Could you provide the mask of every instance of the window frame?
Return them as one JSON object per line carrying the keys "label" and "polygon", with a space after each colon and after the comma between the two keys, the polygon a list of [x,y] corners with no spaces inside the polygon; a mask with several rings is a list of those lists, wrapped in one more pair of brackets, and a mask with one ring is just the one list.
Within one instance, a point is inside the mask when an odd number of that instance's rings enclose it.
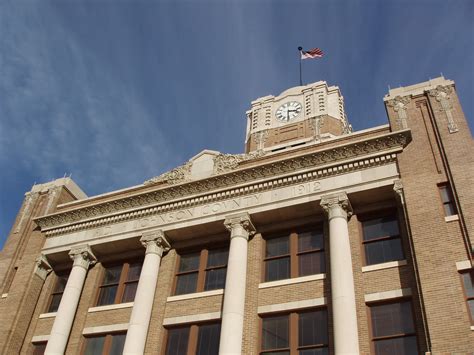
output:
{"label": "window frame", "polygon": [[115,331],[117,332],[102,333],[83,335],[82,339],[83,338],[81,350],[80,354],[85,355],[87,348],[87,343],[88,339],[92,338],[105,337],[104,343],[102,349],[102,354],[100,355],[109,355],[110,350],[112,345],[112,337],[118,335],[125,335],[126,337],[127,331]]}
{"label": "window frame", "polygon": [[[269,233],[268,237],[264,236],[263,241],[264,239],[262,254],[262,265],[261,282],[273,282],[314,275],[323,274],[327,273],[326,242],[326,236],[324,223],[322,222],[314,225],[296,228],[290,228],[283,232]],[[299,264],[300,256],[311,254],[313,253],[321,253],[324,258],[324,271],[319,273],[300,276]],[[269,281],[266,281],[267,261],[281,259],[290,257],[290,277],[286,279],[281,279]],[[309,232],[313,232],[314,231],[320,231],[323,237],[322,248],[317,248],[303,251],[299,251],[298,239],[299,235]],[[289,240],[289,253],[268,257],[266,255],[267,245],[267,241],[286,236]]]}
{"label": "window frame", "polygon": [[[364,213],[357,216],[358,217],[359,225],[360,245],[362,260],[362,266],[380,265],[384,263],[397,261],[406,260],[407,255],[405,249],[403,224],[402,223],[397,209],[389,209],[387,210]],[[367,254],[365,249],[365,245],[382,241],[389,240],[394,240],[399,238],[402,254],[402,258],[400,259],[384,261],[379,263],[373,263],[369,264],[367,261]],[[369,241],[364,241],[364,223],[374,219],[383,218],[393,216],[397,222],[398,228],[398,236],[385,236],[376,238]]]}
{"label": "window frame", "polygon": [[[229,254],[229,245],[218,245],[220,246],[209,248],[207,246],[199,250],[193,249],[186,250],[182,252],[177,253],[174,278],[172,290],[173,290],[172,296],[176,296],[187,295],[200,292],[204,292],[223,289],[225,288],[225,281],[223,288],[209,290],[205,290],[206,276],[209,271],[221,269],[227,269],[228,263],[228,255],[227,257],[227,261],[225,265],[214,266],[210,267],[207,266],[208,262],[209,252],[212,251],[225,250]],[[196,288],[194,292],[184,293],[177,294],[176,292],[178,284],[178,277],[182,275],[192,274],[197,272]],[[190,255],[191,254],[199,254],[199,264],[197,269],[180,272],[179,269],[182,256]]]}
{"label": "window frame", "polygon": [[[263,355],[274,352],[287,351],[292,355],[297,355],[301,350],[316,349],[322,349],[327,348],[329,354],[330,352],[330,348],[329,315],[328,308],[324,306],[322,307],[303,309],[299,309],[287,311],[262,314],[259,314],[259,328],[258,355]],[[325,311],[327,323],[326,322],[327,343],[314,345],[299,345],[299,315],[319,311]],[[263,323],[265,318],[281,317],[282,316],[288,316],[288,342],[289,346],[285,348],[263,349]]]}
{"label": "window frame", "polygon": [[[45,310],[46,313],[54,313],[58,311],[56,310],[54,311],[50,310],[55,295],[61,295],[60,302],[59,300],[58,309],[66,287],[68,278],[69,278],[70,270],[66,270],[68,271],[63,271],[56,274],[55,273],[55,278],[53,287],[48,298],[47,306]],[[63,278],[61,277],[66,277],[66,284],[63,291],[60,292],[56,291],[56,289],[59,283],[60,278]]]}
{"label": "window frame", "polygon": [[463,295],[466,307],[471,326],[474,326],[474,318],[471,312],[470,307],[468,302],[469,300],[473,300],[474,302],[474,296],[470,297],[468,297],[466,287],[464,283],[464,279],[463,275],[466,274],[471,274],[471,277],[474,281],[474,269],[466,269],[468,270],[463,270],[459,272],[463,291]]}
{"label": "window frame", "polygon": [[[438,192],[440,200],[442,207],[444,217],[446,217],[457,216],[458,214],[457,206],[456,205],[453,192],[451,187],[449,183],[448,182],[444,182],[437,185],[438,187]],[[445,208],[446,204],[451,206],[454,213],[448,215]],[[443,201],[443,197],[442,190],[445,189],[447,193],[448,197],[448,201]]]}
{"label": "window frame", "polygon": [[219,338],[219,344],[220,342],[220,337],[222,329],[222,319],[216,319],[212,320],[195,323],[190,323],[170,325],[165,327],[166,332],[165,335],[165,340],[163,343],[164,345],[161,350],[160,355],[166,355],[167,351],[169,336],[169,331],[174,329],[189,328],[188,344],[187,349],[186,355],[195,355],[197,351],[198,342],[199,338],[199,331],[200,327],[208,325],[220,325]]}
{"label": "window frame", "polygon": [[[411,336],[415,336],[416,340],[417,348],[417,353],[421,353],[420,350],[420,345],[417,324],[416,320],[417,320],[414,307],[413,299],[409,297],[400,297],[402,298],[397,298],[378,301],[366,303],[366,308],[368,323],[369,332],[370,348],[370,354],[376,354],[375,349],[375,342],[378,340],[397,339]],[[380,306],[399,303],[409,302],[411,309],[411,313],[413,324],[414,332],[412,333],[397,334],[388,336],[378,337],[374,337],[374,329],[372,319],[371,306]]]}
{"label": "window frame", "polygon": [[47,345],[47,341],[43,341],[39,342],[36,342],[32,344],[32,355],[43,355],[45,351]]}
{"label": "window frame", "polygon": [[[94,304],[94,307],[99,307],[124,303],[133,302],[133,301],[122,302],[126,287],[127,284],[134,283],[138,284],[140,276],[138,278],[133,280],[127,280],[128,274],[130,269],[130,265],[140,263],[143,269],[143,258],[136,258],[121,262],[117,262],[102,264],[101,276],[99,279],[97,286]],[[100,297],[102,288],[112,286],[117,284],[117,289],[113,303],[101,305],[98,304]],[[107,268],[115,267],[120,265],[122,266],[119,279],[117,283],[104,284],[105,277]],[[140,275],[141,275],[142,270],[140,270]]]}

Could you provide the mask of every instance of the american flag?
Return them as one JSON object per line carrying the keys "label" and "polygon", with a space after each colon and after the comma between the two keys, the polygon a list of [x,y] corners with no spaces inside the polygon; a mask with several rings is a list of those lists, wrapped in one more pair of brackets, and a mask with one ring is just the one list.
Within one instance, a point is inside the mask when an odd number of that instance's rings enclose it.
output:
{"label": "american flag", "polygon": [[319,58],[323,56],[323,53],[321,49],[319,48],[314,48],[307,51],[300,49],[301,57],[301,59],[308,59]]}

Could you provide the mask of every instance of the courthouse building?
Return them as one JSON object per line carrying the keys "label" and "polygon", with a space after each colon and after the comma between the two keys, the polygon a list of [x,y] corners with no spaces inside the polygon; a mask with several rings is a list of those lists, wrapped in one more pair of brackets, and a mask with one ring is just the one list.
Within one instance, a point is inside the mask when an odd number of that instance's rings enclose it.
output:
{"label": "courthouse building", "polygon": [[452,81],[441,77],[422,83],[390,90],[383,99],[389,123],[354,133],[347,119],[340,89],[322,82],[291,88],[277,96],[266,96],[253,101],[247,115],[246,153],[234,155],[204,150],[179,167],[136,186],[88,198],[69,177],[36,185],[27,193],[0,258],[0,346],[3,354],[158,354],[162,355],[259,354],[466,354],[474,351],[474,274],[472,266],[474,205],[474,144]]}

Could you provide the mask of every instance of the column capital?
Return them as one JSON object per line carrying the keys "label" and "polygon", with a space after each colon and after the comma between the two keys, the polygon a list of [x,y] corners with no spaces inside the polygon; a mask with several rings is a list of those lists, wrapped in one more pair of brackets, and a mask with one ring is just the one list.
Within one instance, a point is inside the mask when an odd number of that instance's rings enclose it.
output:
{"label": "column capital", "polygon": [[256,230],[250,218],[250,214],[246,213],[242,213],[226,216],[224,223],[225,227],[231,232],[231,238],[235,236],[233,232],[240,228],[244,230],[249,236],[255,234]]}
{"label": "column capital", "polygon": [[73,267],[78,266],[83,268],[88,269],[90,265],[94,265],[97,261],[97,259],[93,253],[89,245],[81,245],[72,247],[69,253],[70,258],[73,260]]}
{"label": "column capital", "polygon": [[44,254],[41,254],[40,256],[36,258],[35,262],[35,266],[34,273],[40,277],[41,279],[45,280],[47,276],[52,270],[52,268]]}
{"label": "column capital", "polygon": [[151,253],[157,254],[162,257],[162,254],[170,249],[170,245],[165,236],[164,232],[161,230],[154,230],[150,231],[144,233],[140,239],[141,244],[146,248],[146,254]]}
{"label": "column capital", "polygon": [[336,194],[327,195],[322,197],[320,204],[324,210],[328,215],[329,219],[336,217],[350,218],[353,214],[353,210],[347,195],[344,191]]}

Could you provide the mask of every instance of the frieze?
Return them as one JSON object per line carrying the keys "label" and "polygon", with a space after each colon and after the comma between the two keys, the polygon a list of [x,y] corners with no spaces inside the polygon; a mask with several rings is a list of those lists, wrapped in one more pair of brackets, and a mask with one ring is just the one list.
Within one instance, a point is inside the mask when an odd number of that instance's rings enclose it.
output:
{"label": "frieze", "polygon": [[[304,155],[245,169],[238,170],[205,179],[159,189],[139,195],[131,196],[116,200],[49,215],[35,219],[36,223],[44,230],[62,226],[61,230],[72,230],[64,224],[71,224],[83,221],[80,228],[74,225],[74,230],[112,223],[145,215],[182,208],[188,205],[202,204],[211,199],[217,200],[250,193],[262,188],[272,188],[282,183],[291,184],[311,178],[333,175],[373,165],[385,164],[392,160],[391,155],[384,155],[383,151],[394,149],[401,149],[407,145],[411,139],[411,134],[409,130],[390,133],[383,136]],[[296,173],[291,178],[277,179],[240,188],[235,188],[225,192],[209,193],[209,191],[230,187],[260,179],[269,178],[288,173]],[[331,168],[317,168],[318,166],[359,157],[361,160]],[[363,159],[362,155],[377,154],[382,155],[377,159]],[[297,174],[297,170],[312,168],[312,173]],[[193,198],[185,198],[193,194],[206,193],[206,195]],[[126,211],[138,207],[139,211]],[[109,216],[100,219],[104,214]],[[180,199],[180,201],[170,201]]]}

